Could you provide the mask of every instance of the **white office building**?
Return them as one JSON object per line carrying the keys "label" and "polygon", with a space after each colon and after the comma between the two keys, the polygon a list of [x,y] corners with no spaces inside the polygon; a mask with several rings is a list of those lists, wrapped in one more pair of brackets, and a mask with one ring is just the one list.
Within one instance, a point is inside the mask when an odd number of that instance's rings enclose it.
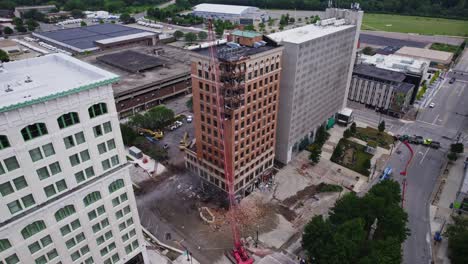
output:
{"label": "white office building", "polygon": [[36,264],[102,263],[106,264],[143,263],[146,259],[146,251],[130,177],[113,97],[112,83],[118,81],[118,76],[63,54],[54,54],[41,57],[7,63],[0,66],[0,259],[0,263],[11,264],[19,263]]}
{"label": "white office building", "polygon": [[346,96],[351,78],[352,68],[354,64],[357,44],[363,12],[358,10],[346,10],[331,8],[326,10],[326,18],[318,23],[271,34],[268,36],[284,46],[282,65],[282,75],[280,89],[276,151],[276,159],[283,163],[288,163],[292,158],[294,153],[298,151],[300,143],[306,139],[313,139],[317,128],[328,121],[333,122],[335,116],[346,104]]}
{"label": "white office building", "polygon": [[250,6],[229,5],[217,4],[206,4],[205,3],[194,6],[192,14],[196,16],[201,17],[208,19],[213,19],[228,20],[232,22],[239,23],[242,18],[246,19],[261,20],[262,18],[266,18],[266,13],[258,8]]}

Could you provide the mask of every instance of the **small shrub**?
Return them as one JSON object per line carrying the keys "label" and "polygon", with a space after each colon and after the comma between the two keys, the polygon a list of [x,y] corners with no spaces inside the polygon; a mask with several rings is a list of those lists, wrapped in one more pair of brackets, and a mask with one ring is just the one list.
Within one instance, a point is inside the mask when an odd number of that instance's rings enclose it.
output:
{"label": "small shrub", "polygon": [[321,193],[322,192],[341,192],[343,189],[343,187],[338,185],[324,183],[320,183],[317,188],[317,192]]}

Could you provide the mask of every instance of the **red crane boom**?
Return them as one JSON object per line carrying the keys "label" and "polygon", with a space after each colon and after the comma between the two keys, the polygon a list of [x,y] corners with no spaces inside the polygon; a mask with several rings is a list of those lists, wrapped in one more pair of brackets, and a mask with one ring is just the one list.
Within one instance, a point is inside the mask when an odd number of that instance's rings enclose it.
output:
{"label": "red crane boom", "polygon": [[238,211],[234,189],[234,175],[231,160],[231,151],[226,149],[227,141],[224,131],[225,124],[224,113],[224,97],[220,87],[219,64],[217,58],[216,39],[211,18],[208,22],[208,40],[210,43],[209,51],[210,57],[210,67],[214,74],[214,82],[216,98],[217,117],[219,126],[217,126],[218,132],[222,140],[222,151],[224,159],[224,171],[228,194],[229,204],[229,210],[228,214],[230,222],[232,234],[234,242],[234,248],[231,254],[238,264],[251,264],[255,261],[251,258],[250,258],[242,244],[240,237],[238,222],[236,218]]}

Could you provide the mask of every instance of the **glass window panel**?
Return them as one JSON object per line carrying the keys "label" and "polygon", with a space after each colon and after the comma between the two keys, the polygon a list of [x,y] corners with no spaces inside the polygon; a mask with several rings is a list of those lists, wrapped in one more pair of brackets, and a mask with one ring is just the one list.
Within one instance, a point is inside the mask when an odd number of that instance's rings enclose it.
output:
{"label": "glass window panel", "polygon": [[56,250],[57,249],[53,249],[53,250],[47,253],[48,259],[51,260],[57,257],[58,255],[58,254]]}
{"label": "glass window panel", "polygon": [[82,162],[86,161],[90,159],[90,156],[88,150],[83,150],[85,151],[81,151],[80,154],[81,160]]}
{"label": "glass window panel", "polygon": [[106,160],[102,161],[102,164],[103,170],[107,170],[111,167],[110,162],[107,158]]}
{"label": "glass window panel", "polygon": [[42,257],[37,258],[35,261],[36,264],[46,264],[47,262],[47,258],[46,260],[45,256],[40,256]]}
{"label": "glass window panel", "polygon": [[5,165],[8,171],[12,171],[19,168],[19,164],[15,156],[8,158],[4,160]]}
{"label": "glass window panel", "polygon": [[47,157],[55,154],[55,151],[52,143],[48,143],[50,144],[47,144],[42,147],[44,152],[44,155]]}
{"label": "glass window panel", "polygon": [[98,223],[92,226],[92,228],[94,233],[96,233],[101,230],[100,224]]}
{"label": "glass window panel", "polygon": [[122,202],[128,200],[128,197],[126,193],[123,193],[120,197],[120,199]]}
{"label": "glass window panel", "polygon": [[69,137],[65,137],[64,140],[63,138],[66,149],[68,149],[74,146],[75,146],[75,144],[74,140],[72,136],[67,136]]}
{"label": "glass window panel", "polygon": [[103,135],[103,133],[102,129],[100,125],[93,127],[93,129],[95,137],[99,137],[99,136]]}
{"label": "glass window panel", "polygon": [[26,181],[24,176],[21,176],[13,180],[13,182],[15,186],[16,190],[20,190],[28,186],[27,182]]}
{"label": "glass window panel", "polygon": [[73,230],[77,229],[77,228],[81,227],[80,221],[77,219],[78,220],[74,220],[71,224]]}
{"label": "glass window panel", "polygon": [[136,231],[137,230],[133,229],[129,232],[130,237],[132,237],[136,235]]}
{"label": "glass window panel", "polygon": [[134,249],[138,248],[139,245],[138,240],[136,240],[132,242],[132,245]]}
{"label": "glass window panel", "polygon": [[78,171],[80,172],[75,173],[75,178],[77,182],[78,183],[79,183],[85,180],[86,179],[84,175],[84,172],[82,171]]}
{"label": "glass window panel", "polygon": [[125,250],[127,254],[130,254],[132,252],[132,248],[131,245],[129,245],[125,247]]}
{"label": "glass window panel", "polygon": [[80,251],[82,255],[84,255],[90,251],[88,246],[85,246],[81,248]]}
{"label": "glass window panel", "polygon": [[118,220],[119,219],[122,217],[123,217],[123,212],[120,210],[115,213],[115,214]]}
{"label": "glass window panel", "polygon": [[52,243],[52,239],[51,239],[50,235],[48,235],[44,237],[40,240],[43,247],[45,247],[50,244]]}
{"label": "glass window panel", "polygon": [[98,150],[99,154],[102,154],[106,152],[107,151],[105,143],[102,143],[98,144]]}
{"label": "glass window panel", "polygon": [[8,239],[0,239],[0,252],[1,252],[10,248],[11,248],[11,244]]}
{"label": "glass window panel", "polygon": [[109,221],[107,218],[103,220],[102,219],[101,224],[103,228],[109,225]]}
{"label": "glass window panel", "polygon": [[0,185],[0,192],[2,196],[5,196],[14,192],[14,190],[10,182],[6,182],[6,183]]}
{"label": "glass window panel", "polygon": [[107,254],[108,252],[108,250],[106,246],[105,248],[101,249],[100,252],[101,256],[103,256]]}
{"label": "glass window panel", "polygon": [[51,164],[50,163],[49,167],[52,174],[53,175],[57,174],[61,172],[61,168],[59,162],[55,162]]}
{"label": "glass window panel", "polygon": [[98,245],[102,245],[100,244],[104,243],[105,240],[104,240],[103,236],[101,236],[97,238],[96,241]]}
{"label": "glass window panel", "polygon": [[69,157],[69,158],[71,165],[71,166],[75,166],[79,164],[80,162],[78,154],[75,154]]}
{"label": "glass window panel", "polygon": [[41,247],[39,243],[37,242],[35,242],[33,243],[28,246],[29,250],[31,253],[32,254],[33,254],[41,249]]}
{"label": "glass window panel", "polygon": [[117,198],[112,199],[112,203],[114,207],[120,204],[118,196]]}
{"label": "glass window panel", "polygon": [[25,196],[21,199],[25,208],[27,208],[35,204],[35,201],[32,195],[33,194],[28,194],[30,195]]}
{"label": "glass window panel", "polygon": [[72,252],[71,257],[73,261],[78,260],[76,259],[80,258],[80,254],[79,251],[77,251],[73,253]]}
{"label": "glass window panel", "polygon": [[121,231],[125,229],[126,227],[126,226],[125,222],[121,222],[123,223],[119,224],[119,230]]}
{"label": "glass window panel", "polygon": [[76,141],[78,145],[84,143],[86,141],[85,138],[84,133],[82,132],[78,132],[80,133],[76,133],[75,136]]}
{"label": "glass window panel", "polygon": [[5,171],[2,164],[0,162],[0,174],[4,174],[5,172]]}
{"label": "glass window panel", "polygon": [[83,199],[85,206],[87,206],[101,199],[101,196],[99,191],[96,191],[89,194]]}
{"label": "glass window panel", "polygon": [[46,178],[50,177],[50,175],[46,167],[42,167],[44,168],[37,169],[36,171],[38,175],[40,180],[46,179]]}
{"label": "glass window panel", "polygon": [[103,205],[99,207],[98,206],[97,211],[98,215],[100,215],[106,212],[105,211],[104,205]]}
{"label": "glass window panel", "polygon": [[72,238],[68,240],[67,239],[66,244],[67,248],[69,249],[75,246],[76,244],[75,240],[76,239]]}
{"label": "glass window panel", "polygon": [[85,169],[85,171],[87,178],[89,178],[95,176],[95,173],[93,167],[89,167]]}
{"label": "glass window panel", "polygon": [[113,263],[115,263],[119,261],[120,259],[118,253],[117,253],[113,255],[112,258]]}
{"label": "glass window panel", "polygon": [[114,242],[113,242],[111,243],[110,243],[108,247],[109,249],[109,251],[111,251],[116,248],[116,246]]}
{"label": "glass window panel", "polygon": [[89,220],[92,220],[96,218],[97,216],[96,211],[94,210],[88,213]]}
{"label": "glass window panel", "polygon": [[122,239],[124,242],[128,240],[129,238],[128,234],[126,234],[122,236]]}
{"label": "glass window panel", "polygon": [[104,234],[106,235],[104,235],[106,240],[107,240],[113,237],[112,232],[113,231],[109,231]]}
{"label": "glass window panel", "polygon": [[85,236],[84,233],[81,233],[76,236],[77,243],[81,242],[81,241],[85,240]]}
{"label": "glass window panel", "polygon": [[65,180],[60,180],[62,181],[58,181],[56,184],[56,185],[58,192],[61,192],[67,189],[67,186]]}
{"label": "glass window panel", "polygon": [[116,145],[115,147],[115,143],[114,139],[109,140],[107,141],[107,145],[109,150],[115,149]]}
{"label": "glass window panel", "polygon": [[29,150],[29,153],[31,158],[33,162],[43,159],[43,157],[39,147],[37,148],[36,148]]}
{"label": "glass window panel", "polygon": [[10,147],[10,144],[8,140],[7,136],[3,135],[0,135],[0,149],[4,149]]}
{"label": "glass window panel", "polygon": [[94,264],[94,261],[92,257],[89,258],[85,260],[85,264]]}
{"label": "glass window panel", "polygon": [[112,127],[110,122],[107,122],[103,124],[104,132],[107,133],[111,132],[112,131]]}
{"label": "glass window panel", "polygon": [[70,225],[65,225],[67,226],[64,226],[61,228],[60,229],[62,235],[64,236],[71,232],[71,230],[69,226]]}
{"label": "glass window panel", "polygon": [[56,191],[54,185],[48,185],[50,186],[46,186],[44,189],[46,196],[48,197],[52,196],[56,194]]}
{"label": "glass window panel", "polygon": [[14,264],[19,263],[19,259],[16,254],[14,254],[10,256],[5,259],[6,264]]}
{"label": "glass window panel", "polygon": [[127,206],[123,209],[124,213],[124,214],[128,214],[130,212],[130,208],[131,207]]}
{"label": "glass window panel", "polygon": [[116,155],[112,157],[111,158],[112,166],[115,166],[119,164],[119,159],[117,155]]}

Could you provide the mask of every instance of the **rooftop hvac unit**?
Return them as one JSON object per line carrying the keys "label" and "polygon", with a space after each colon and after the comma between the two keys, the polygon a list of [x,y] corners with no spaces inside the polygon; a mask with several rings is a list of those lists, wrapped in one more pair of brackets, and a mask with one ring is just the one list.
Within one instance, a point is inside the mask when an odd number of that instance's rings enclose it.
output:
{"label": "rooftop hvac unit", "polygon": [[345,19],[338,19],[340,20],[336,20],[334,23],[335,26],[340,26],[346,24],[346,23]]}
{"label": "rooftop hvac unit", "polygon": [[321,25],[324,26],[330,25],[335,23],[336,19],[337,18],[331,18],[327,19],[321,20]]}

